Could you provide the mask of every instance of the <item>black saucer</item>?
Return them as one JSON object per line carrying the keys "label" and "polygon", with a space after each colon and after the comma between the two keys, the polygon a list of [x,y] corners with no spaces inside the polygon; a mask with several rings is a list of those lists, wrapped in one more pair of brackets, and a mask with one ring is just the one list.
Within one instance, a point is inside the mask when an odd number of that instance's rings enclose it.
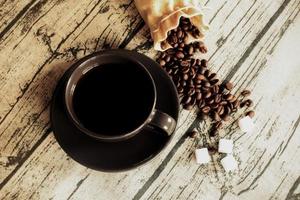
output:
{"label": "black saucer", "polygon": [[[63,99],[63,93],[65,88],[65,84],[70,74],[77,66],[73,66],[66,72],[59,82],[55,91],[51,107],[51,121],[54,134],[59,144],[68,155],[81,164],[90,168],[102,171],[110,171],[110,172],[127,170],[141,165],[153,158],[168,144],[172,136],[168,136],[159,129],[143,130],[133,137],[127,140],[118,142],[103,142],[92,138],[79,131],[69,120],[66,114]],[[156,62],[141,54],[127,50],[125,53],[136,58],[145,65],[152,75],[155,82],[159,82],[157,89],[157,108],[173,117],[177,122],[179,110],[179,105],[176,88],[169,77],[160,67]],[[124,49],[121,54],[124,55]]]}

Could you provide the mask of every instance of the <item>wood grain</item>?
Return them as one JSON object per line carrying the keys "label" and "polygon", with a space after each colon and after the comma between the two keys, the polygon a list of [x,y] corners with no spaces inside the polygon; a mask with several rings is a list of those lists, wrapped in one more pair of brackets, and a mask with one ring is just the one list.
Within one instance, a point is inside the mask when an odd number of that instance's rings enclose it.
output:
{"label": "wood grain", "polygon": [[31,7],[38,1],[34,0],[26,0],[22,1],[12,0],[10,1],[6,0],[2,0],[0,3],[0,25],[1,23],[0,30],[0,39],[2,39],[12,28],[24,15],[29,9]]}
{"label": "wood grain", "polygon": [[[235,125],[227,127],[222,134],[229,134],[236,142],[236,155],[239,159],[239,171],[234,174],[225,174],[217,161],[220,157],[214,157],[215,162],[207,167],[195,165],[192,152],[196,145],[194,141],[187,138],[185,134],[187,130],[204,124],[196,116],[196,109],[191,112],[182,111],[178,128],[174,138],[168,147],[155,160],[140,168],[126,173],[110,174],[93,171],[79,165],[67,157],[55,141],[53,135],[49,133],[48,104],[54,85],[66,67],[65,63],[102,48],[124,46],[129,42],[126,48],[134,49],[153,57],[157,54],[152,49],[147,27],[139,31],[143,25],[131,1],[118,7],[119,2],[92,2],[73,3],[76,8],[70,12],[69,7],[72,3],[68,1],[61,2],[55,1],[46,2],[42,7],[42,11],[33,21],[26,33],[21,34],[22,26],[17,26],[7,38],[0,44],[3,48],[0,52],[1,61],[5,57],[5,64],[0,69],[0,85],[2,94],[9,94],[7,99],[0,99],[0,115],[2,119],[0,126],[1,171],[2,187],[0,199],[80,199],[84,198],[93,199],[176,199],[209,199],[224,198],[231,199],[240,198],[251,199],[254,193],[264,199],[298,198],[300,169],[292,163],[293,158],[299,157],[299,128],[299,110],[290,107],[299,103],[299,81],[297,77],[299,71],[295,65],[290,65],[283,71],[281,67],[284,58],[299,61],[295,53],[282,55],[297,38],[299,27],[299,4],[297,0],[275,1],[260,1],[209,1],[205,4],[214,9],[207,15],[212,28],[206,39],[210,51],[206,56],[210,61],[210,68],[220,73],[220,77],[233,80],[238,90],[247,87],[253,89],[256,109],[259,114],[256,120],[257,134],[243,135],[238,132]],[[27,52],[28,44],[33,42],[31,49],[37,56]],[[292,102],[288,110],[283,110],[288,102]],[[279,79],[283,73],[283,79],[278,83],[273,81]],[[271,58],[276,63],[270,63],[266,57]],[[67,13],[66,19],[61,19],[62,15]],[[300,45],[295,42],[293,49]],[[24,68],[18,67],[25,62]],[[293,22],[298,26],[293,28]],[[12,58],[6,58],[9,53]]]}
{"label": "wood grain", "polygon": [[[298,22],[277,44],[280,36],[275,28],[271,27],[270,34],[274,35],[271,39],[267,34],[257,45],[233,78],[237,86],[246,86],[253,91],[253,100],[258,103],[254,106],[257,113],[255,120],[256,130],[251,134],[242,134],[236,125],[228,127],[221,135],[235,140],[234,154],[238,158],[239,170],[231,174],[225,173],[220,164],[221,156],[213,156],[214,162],[206,166],[196,165],[193,156],[193,150],[198,146],[190,139],[186,139],[172,159],[164,169],[158,179],[155,180],[141,199],[253,199],[253,197],[260,199],[285,199],[291,188],[297,181],[300,175],[299,158],[300,109],[295,107],[299,101],[299,81],[298,77],[300,72],[299,68],[300,60],[297,55],[296,51],[299,41],[295,44],[290,44],[297,39],[300,26]],[[282,20],[278,18],[274,25],[278,26],[283,22],[283,28],[290,19],[286,18]],[[293,19],[298,12],[288,9],[285,13]],[[287,55],[294,62],[286,62]],[[295,21],[300,21],[299,14]],[[283,63],[285,67],[281,68]],[[292,50],[287,53],[288,49]]]}
{"label": "wood grain", "polygon": [[[43,6],[40,16],[36,16],[36,20],[28,20],[26,14],[22,23],[13,30],[9,37],[1,42],[2,47],[0,56],[2,61],[0,69],[0,83],[1,93],[10,95],[1,95],[0,100],[0,115],[1,119],[0,132],[1,142],[0,146],[1,150],[1,180],[5,180],[22,161],[28,155],[32,153],[32,147],[39,144],[49,133],[49,103],[55,84],[61,75],[67,68],[71,64],[66,63],[107,46],[116,47],[129,37],[136,27],[140,26],[141,22],[140,18],[137,18],[138,14],[135,10],[134,5],[129,2],[115,7],[116,3],[111,1],[107,2],[86,1],[81,4],[69,2],[52,1]],[[25,27],[29,27],[27,32],[22,31]],[[33,46],[28,50],[29,44]],[[118,21],[123,21],[123,23],[118,23]]]}

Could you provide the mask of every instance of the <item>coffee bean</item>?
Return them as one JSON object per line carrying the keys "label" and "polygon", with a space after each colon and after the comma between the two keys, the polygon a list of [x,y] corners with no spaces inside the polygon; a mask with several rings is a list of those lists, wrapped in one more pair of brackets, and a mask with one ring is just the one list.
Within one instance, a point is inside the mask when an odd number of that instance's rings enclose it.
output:
{"label": "coffee bean", "polygon": [[210,80],[214,79],[216,77],[216,73],[211,73],[209,77],[207,78]]}
{"label": "coffee bean", "polygon": [[196,85],[200,85],[202,81],[197,79],[195,80],[194,81]]}
{"label": "coffee bean", "polygon": [[181,17],[180,19],[180,23],[185,24],[189,24],[190,22],[188,18]]}
{"label": "coffee bean", "polygon": [[205,80],[205,76],[201,74],[198,74],[197,77],[198,80]]}
{"label": "coffee bean", "polygon": [[231,109],[229,105],[228,105],[224,107],[224,113],[225,115],[229,115],[231,113]]}
{"label": "coffee bean", "polygon": [[210,105],[214,103],[214,97],[209,97],[211,98],[207,98],[206,101],[207,104]]}
{"label": "coffee bean", "polygon": [[208,78],[210,74],[210,72],[211,71],[207,70],[204,72],[204,76]]}
{"label": "coffee bean", "polygon": [[185,95],[181,101],[182,104],[187,104],[191,102],[191,97],[186,95],[186,97]]}
{"label": "coffee bean", "polygon": [[200,101],[199,99],[198,106],[200,109],[204,107],[205,106],[205,102],[202,98]]}
{"label": "coffee bean", "polygon": [[236,101],[237,99],[237,97],[233,95],[231,99],[227,100],[231,103],[232,103]]}
{"label": "coffee bean", "polygon": [[182,87],[185,87],[186,85],[186,81],[182,79],[181,81],[180,79],[180,83]]}
{"label": "coffee bean", "polygon": [[199,67],[198,70],[199,74],[205,75],[204,74],[206,70],[204,67]]}
{"label": "coffee bean", "polygon": [[194,88],[190,88],[187,94],[187,95],[191,96],[195,94],[195,89]]}
{"label": "coffee bean", "polygon": [[185,110],[190,110],[194,107],[190,104],[184,104],[183,107]]}
{"label": "coffee bean", "polygon": [[184,74],[183,77],[184,80],[188,80],[189,76],[186,74]]}
{"label": "coffee bean", "polygon": [[189,69],[190,62],[188,60],[184,60],[180,62],[180,65],[183,67],[188,67]]}
{"label": "coffee bean", "polygon": [[200,100],[202,97],[202,93],[200,92],[196,92],[196,100]]}
{"label": "coffee bean", "polygon": [[207,49],[203,42],[199,42],[199,51],[202,53],[207,53]]}
{"label": "coffee bean", "polygon": [[[210,146],[208,147],[207,147],[209,154],[211,154],[212,155],[217,153],[217,148]],[[209,135],[212,137],[213,137],[217,134],[217,130],[213,130],[215,131]],[[211,136],[212,135],[214,136]]]}
{"label": "coffee bean", "polygon": [[224,107],[221,105],[220,104],[217,110],[217,111],[219,115],[223,115],[224,113]]}
{"label": "coffee bean", "polygon": [[217,110],[219,106],[219,104],[215,102],[211,105],[211,109]]}
{"label": "coffee bean", "polygon": [[178,32],[177,30],[177,38],[182,38],[183,37],[183,33],[180,29]]}
{"label": "coffee bean", "polygon": [[249,96],[251,93],[249,90],[245,90],[241,92],[241,95],[245,97]]}
{"label": "coffee bean", "polygon": [[233,103],[233,107],[236,108],[238,108],[240,105],[240,101],[239,100],[235,100]]}
{"label": "coffee bean", "polygon": [[248,99],[244,101],[240,104],[241,109],[242,108],[245,106],[250,107],[254,106],[253,105],[253,101],[249,99]]}
{"label": "coffee bean", "polygon": [[190,46],[188,52],[189,55],[193,55],[194,51],[194,50],[193,46]]}
{"label": "coffee bean", "polygon": [[195,105],[197,101],[195,97],[196,96],[192,96],[191,102],[189,104],[193,106]]}
{"label": "coffee bean", "polygon": [[189,28],[190,27],[186,24],[185,23],[182,27],[184,31],[187,31]]}
{"label": "coffee bean", "polygon": [[[214,128],[212,128],[209,132],[209,136],[211,137],[215,137],[217,134],[218,130]],[[211,153],[213,150],[212,149],[214,148],[210,148]]]}
{"label": "coffee bean", "polygon": [[187,74],[190,70],[190,68],[188,67],[182,67],[182,71],[181,69],[182,73]]}
{"label": "coffee bean", "polygon": [[255,116],[255,112],[251,110],[252,111],[249,111],[245,114],[251,118],[253,118]]}
{"label": "coffee bean", "polygon": [[183,93],[184,90],[182,86],[179,86],[178,88],[177,86],[177,90],[179,94]]}
{"label": "coffee bean", "polygon": [[194,79],[196,75],[195,69],[191,68],[190,73],[190,77],[191,75],[192,79]]}
{"label": "coffee bean", "polygon": [[228,82],[225,84],[225,88],[230,91],[233,89],[233,84],[231,82]]}
{"label": "coffee bean", "polygon": [[159,62],[160,66],[163,66],[161,67],[165,66],[166,62],[165,60],[160,60]]}
{"label": "coffee bean", "polygon": [[206,114],[209,113],[210,109],[210,107],[209,106],[205,106],[202,108],[202,112]]}
{"label": "coffee bean", "polygon": [[233,104],[234,103],[228,102],[227,105],[230,109],[232,111],[234,107]]}
{"label": "coffee bean", "polygon": [[219,87],[216,83],[216,85],[213,85],[212,88],[212,92],[215,93],[219,93]]}
{"label": "coffee bean", "polygon": [[211,92],[207,91],[206,93],[205,91],[203,97],[206,99],[210,97],[211,97]]}
{"label": "coffee bean", "polygon": [[214,126],[217,130],[218,129],[222,127],[222,123],[223,122],[219,121],[215,123]]}
{"label": "coffee bean", "polygon": [[224,99],[228,100],[228,101],[232,99],[234,96],[232,94],[228,93],[228,94],[223,95]]}
{"label": "coffee bean", "polygon": [[186,51],[185,53],[184,48],[178,47],[177,50],[182,51],[185,55],[186,53]]}
{"label": "coffee bean", "polygon": [[178,51],[176,52],[176,56],[179,60],[180,59],[184,58],[184,53],[182,51]]}
{"label": "coffee bean", "polygon": [[173,49],[169,49],[165,52],[169,55],[171,55],[175,54],[175,50]]}
{"label": "coffee bean", "polygon": [[252,107],[253,105],[253,101],[250,99],[246,100],[247,103],[245,104],[249,107]]}
{"label": "coffee bean", "polygon": [[166,62],[170,62],[171,58],[172,57],[168,55],[167,56],[166,55],[164,59]]}
{"label": "coffee bean", "polygon": [[220,103],[222,99],[221,94],[217,94],[215,97],[215,100],[213,100],[217,103]]}
{"label": "coffee bean", "polygon": [[185,35],[183,40],[184,42],[184,44],[188,44],[189,40],[188,36],[186,35]]}
{"label": "coffee bean", "polygon": [[[202,92],[206,92],[210,91],[210,88],[206,87],[202,86],[204,87],[201,86],[201,88]],[[202,83],[201,82],[201,84],[202,84]]]}
{"label": "coffee bean", "polygon": [[217,79],[214,79],[210,80],[211,85],[215,85],[220,81]]}
{"label": "coffee bean", "polygon": [[196,59],[196,65],[201,66],[201,60],[200,59]]}
{"label": "coffee bean", "polygon": [[201,84],[197,84],[195,87],[199,89],[203,87],[202,86]]}
{"label": "coffee bean", "polygon": [[200,36],[200,31],[197,29],[193,29],[192,32],[192,36],[195,38],[199,38]]}
{"label": "coffee bean", "polygon": [[244,101],[240,103],[240,108],[242,108],[246,106],[246,102]]}
{"label": "coffee bean", "polygon": [[206,59],[202,59],[201,62],[201,66],[206,67],[207,67],[207,65],[208,61]]}
{"label": "coffee bean", "polygon": [[220,102],[220,105],[226,105],[227,103],[227,101],[224,101],[224,100]]}
{"label": "coffee bean", "polygon": [[232,118],[228,115],[225,115],[221,118],[225,121],[228,121]]}
{"label": "coffee bean", "polygon": [[198,133],[199,135],[198,131],[194,130],[188,133],[189,137],[193,138],[197,137]]}
{"label": "coffee bean", "polygon": [[189,80],[188,81],[188,87],[193,88],[195,87],[194,84],[193,80],[191,79]]}
{"label": "coffee bean", "polygon": [[207,81],[203,81],[202,84],[204,87],[208,88],[212,85]]}
{"label": "coffee bean", "polygon": [[195,66],[196,64],[196,59],[192,58],[191,61],[191,66]]}
{"label": "coffee bean", "polygon": [[221,119],[218,113],[216,112],[214,112],[213,117],[214,120],[217,121],[221,121]]}

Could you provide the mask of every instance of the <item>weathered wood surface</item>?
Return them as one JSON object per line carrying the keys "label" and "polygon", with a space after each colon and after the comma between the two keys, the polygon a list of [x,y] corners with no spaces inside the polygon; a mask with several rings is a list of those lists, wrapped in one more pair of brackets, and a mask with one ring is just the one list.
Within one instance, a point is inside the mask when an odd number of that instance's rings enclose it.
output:
{"label": "weathered wood surface", "polygon": [[235,124],[227,127],[221,135],[235,139],[235,154],[239,161],[239,170],[232,174],[226,174],[218,163],[219,156],[214,157],[214,162],[207,166],[196,165],[192,153],[196,145],[194,141],[186,137],[186,130],[207,125],[196,119],[196,109],[190,112],[181,111],[179,124],[174,138],[166,149],[155,159],[143,167],[128,172],[113,174],[97,172],[83,167],[70,159],[60,148],[53,136],[49,123],[49,102],[56,82],[72,61],[99,49],[123,47],[140,51],[154,58],[156,53],[152,50],[147,27],[143,25],[132,1],[85,1],[81,2],[44,0],[45,1],[3,1],[2,11],[4,18],[0,19],[2,34],[0,38],[0,88],[1,93],[0,100],[0,199],[171,199],[299,199],[300,185],[300,154],[299,150],[300,94],[300,59],[299,55],[300,38],[300,2],[297,0],[209,1],[205,3],[212,9],[207,11],[211,29],[205,39],[210,52],[205,56],[209,58],[211,69],[219,72],[221,78],[231,79],[239,90],[246,87],[254,91],[253,95],[257,114],[255,119],[256,127],[254,134],[241,134]]}

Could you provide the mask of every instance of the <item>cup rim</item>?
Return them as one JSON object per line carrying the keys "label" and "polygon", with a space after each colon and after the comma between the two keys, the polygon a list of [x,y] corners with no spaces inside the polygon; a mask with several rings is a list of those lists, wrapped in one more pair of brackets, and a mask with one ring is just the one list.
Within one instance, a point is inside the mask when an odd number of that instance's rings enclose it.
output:
{"label": "cup rim", "polygon": [[[97,52],[90,55],[82,58],[76,62],[73,66],[76,65],[78,66],[73,70],[71,74],[68,78],[66,84],[64,92],[64,101],[67,113],[68,116],[73,123],[80,131],[89,136],[100,140],[107,141],[111,142],[124,140],[134,136],[148,123],[151,117],[151,113],[154,111],[157,99],[157,93],[155,83],[151,74],[147,68],[137,59],[133,57],[123,56],[119,53],[124,50],[111,50],[107,51],[103,51]],[[84,127],[80,121],[77,117],[70,103],[73,101],[73,97],[72,92],[74,93],[76,85],[83,76],[89,71],[94,68],[100,65],[91,66],[87,63],[90,61],[104,56],[112,57],[116,58],[116,57],[124,59],[134,63],[138,66],[141,67],[151,82],[153,91],[153,100],[151,109],[149,111],[147,118],[138,126],[134,129],[130,131],[123,134],[111,136],[106,135],[99,133],[94,132]],[[80,75],[80,76],[74,84],[74,76],[79,70],[84,73]]]}

